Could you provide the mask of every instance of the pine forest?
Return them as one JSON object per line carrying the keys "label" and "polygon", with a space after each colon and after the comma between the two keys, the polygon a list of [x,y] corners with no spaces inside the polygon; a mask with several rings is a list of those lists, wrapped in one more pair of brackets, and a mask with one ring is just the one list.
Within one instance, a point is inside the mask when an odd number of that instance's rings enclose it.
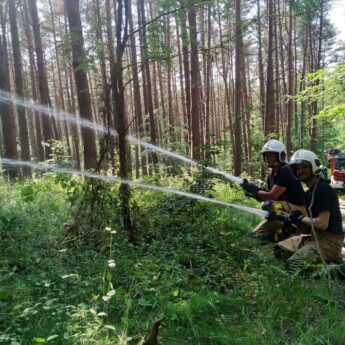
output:
{"label": "pine forest", "polygon": [[317,154],[319,168],[332,183],[343,174],[337,194],[345,221],[345,203],[342,199],[345,184],[345,127],[345,40],[340,40],[331,9],[345,12],[342,0],[0,0],[0,344],[23,345],[41,344],[199,345],[266,344],[345,344],[344,275],[335,272],[341,267],[324,260],[300,275],[286,272],[284,260],[277,259],[275,244],[251,239],[248,235],[262,219],[271,213],[266,203],[273,198],[258,197],[266,188],[267,161],[263,144],[278,141],[284,144],[282,163],[288,162],[297,150],[304,149]]}

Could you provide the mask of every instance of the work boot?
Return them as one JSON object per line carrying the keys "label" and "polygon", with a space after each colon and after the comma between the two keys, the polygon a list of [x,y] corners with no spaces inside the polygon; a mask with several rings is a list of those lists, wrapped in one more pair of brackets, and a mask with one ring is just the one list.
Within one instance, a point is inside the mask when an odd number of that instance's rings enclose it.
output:
{"label": "work boot", "polygon": [[338,271],[338,276],[340,280],[345,280],[345,263],[343,263],[339,266]]}
{"label": "work boot", "polygon": [[303,273],[303,274],[307,272],[308,266],[305,261],[299,258],[294,257],[294,254],[292,257],[287,260],[286,261],[286,269],[288,273],[292,274]]}
{"label": "work boot", "polygon": [[327,261],[327,265],[329,265],[330,269],[330,274],[333,279],[338,278],[341,280],[345,280],[345,263],[341,257],[338,257],[337,259],[329,261]]}
{"label": "work boot", "polygon": [[286,262],[291,255],[286,251],[282,249],[279,245],[277,245],[273,247],[273,253],[276,258],[285,262]]}
{"label": "work boot", "polygon": [[269,243],[270,241],[265,237],[261,236],[254,232],[252,232],[247,235],[252,239],[257,241],[260,245],[264,245]]}
{"label": "work boot", "polygon": [[260,236],[258,236],[256,232],[250,232],[248,236],[253,239],[258,239],[262,237]]}

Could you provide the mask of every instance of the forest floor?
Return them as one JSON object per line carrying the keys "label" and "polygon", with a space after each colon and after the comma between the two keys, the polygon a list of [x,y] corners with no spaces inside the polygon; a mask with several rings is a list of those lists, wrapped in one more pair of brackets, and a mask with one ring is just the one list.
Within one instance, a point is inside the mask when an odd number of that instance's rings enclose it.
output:
{"label": "forest floor", "polygon": [[[78,204],[85,191],[85,183],[58,174],[12,184],[0,181],[0,344],[19,345],[47,344],[58,345],[96,344],[101,345],[142,345],[155,320],[165,317],[158,336],[161,345],[278,345],[341,345],[345,344],[345,283],[335,278],[328,280],[329,267],[318,267],[307,275],[289,275],[284,268],[284,264],[272,255],[273,243],[258,243],[247,235],[261,219],[241,211],[159,193],[133,189],[131,202],[132,214],[139,235],[137,243],[130,243],[120,227],[117,186],[100,186],[99,202],[80,216],[80,233],[74,235],[66,231]],[[260,208],[260,203],[246,199],[241,190],[218,182],[202,180],[182,184],[182,179],[170,179],[163,182],[188,191],[197,192],[235,203]]]}

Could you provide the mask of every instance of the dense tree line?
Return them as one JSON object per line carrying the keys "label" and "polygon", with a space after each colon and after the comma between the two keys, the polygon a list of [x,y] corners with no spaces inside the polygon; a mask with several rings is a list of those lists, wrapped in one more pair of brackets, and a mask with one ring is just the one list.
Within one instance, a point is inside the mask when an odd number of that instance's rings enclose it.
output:
{"label": "dense tree line", "polygon": [[[61,110],[117,130],[119,135],[116,139],[77,125],[38,114],[35,110],[1,102],[1,156],[40,161],[50,158],[57,142],[62,142],[65,154],[70,156],[75,167],[96,168],[112,166],[116,171],[119,156],[119,175],[124,177],[133,172],[139,177],[153,172],[161,158],[139,147],[128,147],[125,136],[129,134],[160,146],[172,149],[195,159],[217,163],[216,153],[219,148],[227,151],[226,167],[238,176],[244,169],[252,173],[253,154],[265,139],[271,137],[279,138],[285,142],[289,153],[296,147],[309,147],[314,150],[323,149],[319,138],[321,131],[316,116],[324,105],[321,97],[310,102],[304,98],[294,98],[308,86],[305,82],[307,74],[321,69],[329,60],[335,33],[328,19],[330,1],[268,0],[214,0],[210,1],[188,0],[135,0],[58,0],[45,2],[33,0],[7,0],[0,3],[1,34],[0,41],[0,89],[22,98],[35,100],[49,108]],[[14,178],[20,171],[8,170],[9,176]],[[25,176],[31,176],[27,169],[20,172]]]}

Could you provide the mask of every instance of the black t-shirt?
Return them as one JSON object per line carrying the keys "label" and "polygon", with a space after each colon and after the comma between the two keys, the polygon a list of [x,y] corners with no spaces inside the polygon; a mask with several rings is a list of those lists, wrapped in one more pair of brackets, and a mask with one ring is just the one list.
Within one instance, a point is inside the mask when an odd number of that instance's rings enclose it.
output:
{"label": "black t-shirt", "polygon": [[321,179],[316,184],[305,193],[306,205],[308,209],[312,201],[312,195],[315,188],[313,204],[311,211],[312,211],[312,217],[315,218],[323,211],[328,211],[330,214],[329,225],[326,231],[336,234],[343,234],[342,223],[342,219],[339,204],[338,198],[335,192],[325,180]]}
{"label": "black t-shirt", "polygon": [[280,201],[286,201],[290,203],[295,205],[302,206],[305,204],[304,191],[301,182],[294,176],[290,167],[286,165],[281,165],[276,173],[272,172],[268,177],[268,187],[270,191],[274,185],[276,185],[287,188],[285,191],[279,198]]}

